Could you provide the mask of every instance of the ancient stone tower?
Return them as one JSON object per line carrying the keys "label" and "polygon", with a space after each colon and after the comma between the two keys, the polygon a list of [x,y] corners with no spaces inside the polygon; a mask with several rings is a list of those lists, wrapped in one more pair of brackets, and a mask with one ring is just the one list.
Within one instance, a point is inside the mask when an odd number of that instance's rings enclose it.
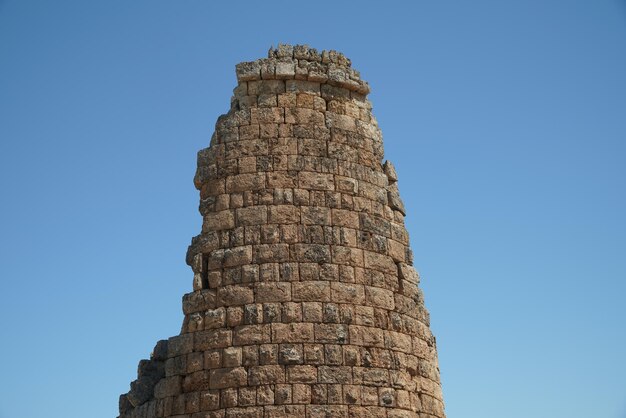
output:
{"label": "ancient stone tower", "polygon": [[180,335],[158,342],[150,360],[140,361],[138,378],[120,399],[120,416],[126,418],[331,417],[444,418],[444,412],[435,344],[412,259],[395,170],[389,162],[382,163],[383,151],[382,137],[366,97],[370,89],[343,55],[334,51],[318,52],[305,46],[283,46],[270,50],[268,58],[237,65],[237,83],[229,112],[219,118],[209,147],[199,152],[195,185],[200,191],[200,211],[203,217],[202,233],[193,239],[186,258],[194,272],[193,291],[183,297],[184,324]]}

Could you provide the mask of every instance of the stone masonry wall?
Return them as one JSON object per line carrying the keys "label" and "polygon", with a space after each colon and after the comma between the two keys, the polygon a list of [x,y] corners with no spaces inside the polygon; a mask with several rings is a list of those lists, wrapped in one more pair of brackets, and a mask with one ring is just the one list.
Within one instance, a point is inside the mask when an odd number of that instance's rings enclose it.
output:
{"label": "stone masonry wall", "polygon": [[200,211],[203,217],[202,233],[193,239],[186,258],[194,272],[193,291],[183,297],[184,324],[180,335],[158,343],[150,360],[143,360],[130,392],[120,397],[121,418],[330,417],[445,418],[435,344],[412,259],[395,170],[389,162],[383,163],[383,139],[366,96],[370,89],[343,55],[334,51],[317,52],[307,46],[280,46],[269,51],[269,58],[239,64],[236,68],[238,82],[229,112],[218,119],[210,147],[199,151],[195,185],[200,191]]}

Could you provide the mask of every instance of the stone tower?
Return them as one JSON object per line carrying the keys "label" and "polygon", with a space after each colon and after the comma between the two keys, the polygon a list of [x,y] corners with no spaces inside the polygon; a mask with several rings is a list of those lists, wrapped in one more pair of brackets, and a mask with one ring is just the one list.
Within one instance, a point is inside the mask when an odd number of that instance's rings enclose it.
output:
{"label": "stone tower", "polygon": [[192,239],[186,258],[194,273],[193,291],[183,296],[184,321],[180,335],[158,342],[149,360],[140,361],[137,381],[132,382],[130,392],[120,397],[120,416],[126,418],[332,417],[445,418],[436,349],[412,256],[404,223],[405,209],[399,196],[395,171],[390,162],[383,163],[383,139],[366,96],[370,90],[346,57],[334,51],[319,52],[306,46],[282,46],[270,50],[268,58],[239,64],[236,68],[238,82],[229,112],[219,118],[209,147],[199,152],[195,186],[200,190],[201,234]]}

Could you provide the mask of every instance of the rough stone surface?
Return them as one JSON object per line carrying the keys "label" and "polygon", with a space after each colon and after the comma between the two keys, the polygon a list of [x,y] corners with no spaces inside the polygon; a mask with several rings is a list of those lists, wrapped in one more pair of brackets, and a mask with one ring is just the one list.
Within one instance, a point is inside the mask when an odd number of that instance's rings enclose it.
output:
{"label": "rough stone surface", "polygon": [[366,96],[370,89],[344,55],[335,51],[320,51],[304,46],[281,45],[269,51],[268,58],[236,65],[237,83],[229,112],[219,117],[209,147],[200,151],[194,183],[200,192],[201,234],[192,239],[186,258],[193,271],[193,291],[183,297],[184,320],[181,334],[157,344],[150,359],[139,362],[138,377],[119,401],[120,418],[175,417],[179,418],[236,417],[386,417],[445,418],[435,343],[408,242],[396,171],[391,162],[383,162],[382,136]]}

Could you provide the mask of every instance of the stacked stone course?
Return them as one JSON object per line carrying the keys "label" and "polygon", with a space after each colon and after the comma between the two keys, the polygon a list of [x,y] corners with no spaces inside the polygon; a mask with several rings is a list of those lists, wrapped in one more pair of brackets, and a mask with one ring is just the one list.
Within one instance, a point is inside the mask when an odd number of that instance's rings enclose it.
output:
{"label": "stacked stone course", "polygon": [[344,55],[334,51],[319,52],[306,46],[281,46],[270,50],[268,58],[236,65],[237,83],[229,112],[218,119],[210,147],[199,151],[195,184],[201,196],[202,231],[190,245],[186,258],[194,273],[193,291],[183,297],[184,324],[180,335],[158,343],[150,360],[140,361],[138,379],[132,383],[130,392],[120,397],[120,416],[124,418],[172,417],[181,418],[213,418],[328,417],[445,418],[435,343],[424,304],[404,222],[405,210],[398,192],[396,172],[390,162],[383,163],[383,139],[366,96],[370,89]]}

